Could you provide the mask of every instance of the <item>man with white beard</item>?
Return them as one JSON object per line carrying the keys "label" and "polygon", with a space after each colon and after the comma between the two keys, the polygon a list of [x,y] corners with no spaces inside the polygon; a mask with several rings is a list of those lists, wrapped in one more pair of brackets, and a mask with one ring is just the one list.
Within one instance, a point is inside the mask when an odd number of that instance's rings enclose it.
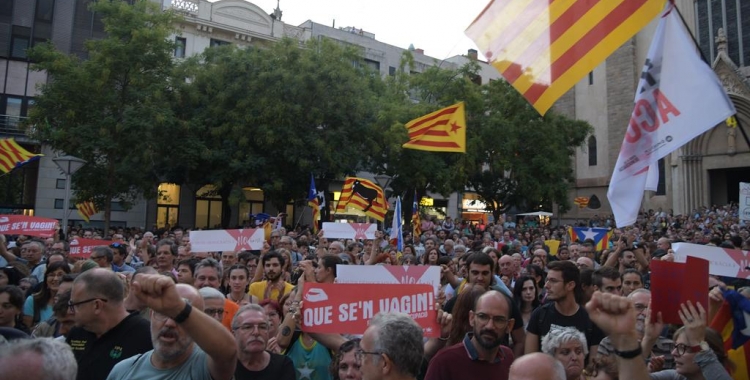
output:
{"label": "man with white beard", "polygon": [[[626,297],[632,300],[637,313],[637,318],[636,329],[638,333],[643,352],[642,356],[646,359],[652,372],[664,369],[671,369],[675,368],[675,363],[674,358],[671,353],[674,347],[674,342],[670,339],[658,336],[655,341],[648,341],[644,337],[648,323],[647,318],[647,312],[649,304],[651,300],[651,293],[649,290],[640,288],[635,290]],[[614,349],[609,337],[605,337],[601,342],[598,349],[598,354],[606,356],[614,354]],[[648,328],[656,332],[656,335],[663,330],[664,325],[658,317],[656,323],[652,323]]]}

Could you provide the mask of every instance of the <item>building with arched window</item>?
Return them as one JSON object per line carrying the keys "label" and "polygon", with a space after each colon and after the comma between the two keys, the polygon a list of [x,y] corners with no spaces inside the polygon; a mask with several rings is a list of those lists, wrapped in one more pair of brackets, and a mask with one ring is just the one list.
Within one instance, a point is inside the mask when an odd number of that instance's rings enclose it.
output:
{"label": "building with arched window", "polygon": [[[588,121],[596,130],[586,145],[577,151],[574,163],[576,181],[569,195],[570,203],[577,197],[595,197],[601,200],[599,208],[575,208],[561,217],[568,220],[612,213],[606,195],[612,173],[633,108],[633,101],[641,70],[658,21],[654,20],[651,24],[620,48],[556,103],[556,110],[568,116]],[[721,123],[659,161],[660,176],[657,190],[644,193],[642,208],[672,210],[677,214],[688,213],[699,207],[739,201],[739,181],[750,181],[750,147],[736,126]],[[750,134],[750,86],[747,79],[750,74],[750,2],[737,0],[677,0],[676,4],[698,41],[702,52],[716,73],[738,112],[737,118],[746,133]]]}

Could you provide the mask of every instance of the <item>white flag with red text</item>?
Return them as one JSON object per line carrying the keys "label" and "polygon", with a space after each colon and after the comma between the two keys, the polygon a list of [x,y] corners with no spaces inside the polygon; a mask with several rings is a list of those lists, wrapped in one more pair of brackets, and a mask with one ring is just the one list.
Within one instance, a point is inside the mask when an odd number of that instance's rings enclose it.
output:
{"label": "white flag with red text", "polygon": [[607,193],[618,228],[635,223],[645,189],[654,190],[658,178],[657,161],[666,156],[699,135],[720,123],[736,112],[714,71],[700,57],[695,45],[681,21],[677,11],[673,10],[664,15],[661,19],[651,44],[636,93],[634,107]]}

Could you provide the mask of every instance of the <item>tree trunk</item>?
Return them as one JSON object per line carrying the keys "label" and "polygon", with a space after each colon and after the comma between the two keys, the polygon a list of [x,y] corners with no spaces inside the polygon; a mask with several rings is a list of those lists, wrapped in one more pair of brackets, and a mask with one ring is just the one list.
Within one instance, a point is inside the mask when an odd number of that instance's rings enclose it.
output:
{"label": "tree trunk", "polygon": [[108,177],[107,181],[108,183],[107,189],[108,187],[107,193],[105,194],[104,217],[104,228],[103,232],[105,238],[108,233],[111,220],[111,205],[113,196],[111,191],[114,187],[115,175],[115,160],[110,160],[107,169],[108,173]]}

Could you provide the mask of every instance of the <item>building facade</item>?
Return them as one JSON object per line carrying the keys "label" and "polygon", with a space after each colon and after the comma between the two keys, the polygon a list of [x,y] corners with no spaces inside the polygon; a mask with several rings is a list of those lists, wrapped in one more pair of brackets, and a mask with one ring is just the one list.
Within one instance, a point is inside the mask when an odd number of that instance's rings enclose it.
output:
{"label": "building facade", "polygon": [[[571,205],[576,197],[589,198],[589,205],[583,208],[575,207],[560,218],[568,221],[612,214],[606,195],[609,183],[633,108],[633,99],[640,75],[658,20],[656,20],[619,49],[556,103],[556,110],[568,116],[589,122],[594,128],[594,132],[573,159],[576,181],[569,194]],[[667,211],[672,210],[676,214],[686,214],[700,207],[739,201],[739,181],[750,181],[750,148],[736,127],[721,123],[659,161],[660,176],[657,191],[647,191],[641,208]],[[717,74],[738,112],[737,118],[747,133],[750,133],[750,87],[747,81],[750,69],[746,64],[750,64],[750,3],[733,0],[676,0],[677,5],[692,32],[697,36],[702,52]]]}

